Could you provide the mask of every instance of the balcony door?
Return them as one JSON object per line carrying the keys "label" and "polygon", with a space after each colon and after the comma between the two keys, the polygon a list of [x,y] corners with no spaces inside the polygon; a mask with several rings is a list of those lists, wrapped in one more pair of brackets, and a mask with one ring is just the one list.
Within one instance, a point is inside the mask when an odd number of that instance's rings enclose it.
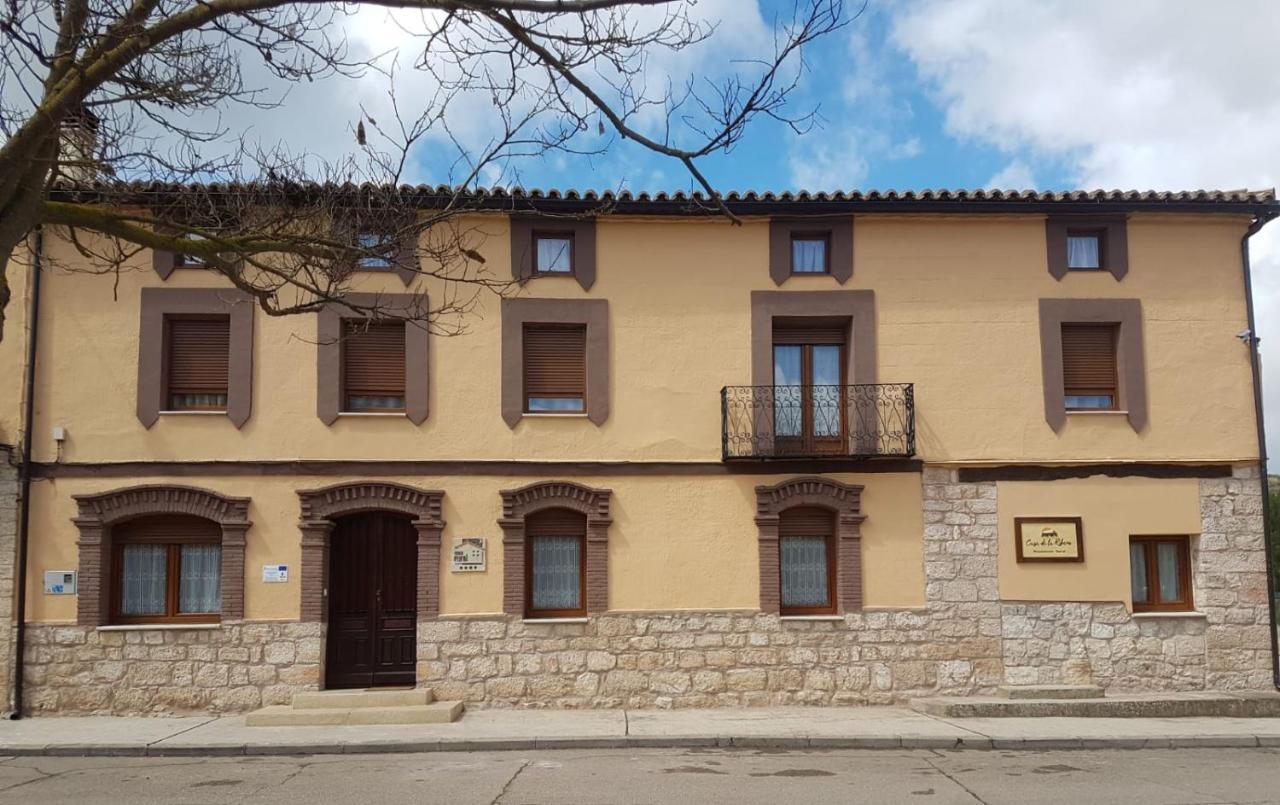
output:
{"label": "balcony door", "polygon": [[802,455],[838,454],[844,452],[847,427],[845,410],[847,354],[846,327],[842,324],[816,322],[784,325],[775,322],[773,334],[773,387],[775,449],[781,454]]}

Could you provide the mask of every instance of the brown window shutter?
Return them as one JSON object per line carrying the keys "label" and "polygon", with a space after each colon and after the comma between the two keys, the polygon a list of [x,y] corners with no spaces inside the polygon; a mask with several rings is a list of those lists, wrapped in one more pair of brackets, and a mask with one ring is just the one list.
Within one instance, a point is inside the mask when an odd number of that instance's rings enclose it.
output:
{"label": "brown window shutter", "polygon": [[819,319],[811,322],[775,322],[773,329],[773,341],[774,345],[797,344],[828,345],[844,345],[847,339],[846,335],[848,327],[848,321],[832,321]]}
{"label": "brown window shutter", "polygon": [[222,534],[220,525],[213,521],[200,517],[189,515],[157,515],[143,517],[128,521],[113,527],[112,536],[114,541],[137,542],[176,542],[207,541],[220,542]]}
{"label": "brown window shutter", "polygon": [[176,318],[168,320],[167,360],[168,393],[167,405],[176,410],[191,408],[225,408],[228,389],[228,376],[230,341],[230,319],[226,317],[213,318]]}
{"label": "brown window shutter", "polygon": [[343,328],[342,363],[344,410],[375,410],[351,405],[352,398],[382,397],[399,399],[399,406],[378,407],[376,410],[391,412],[404,409],[405,383],[405,323],[400,321],[367,323],[363,321],[346,321]]}
{"label": "brown window shutter", "polygon": [[1065,396],[1101,396],[1110,395],[1114,399],[1117,393],[1116,326],[1112,324],[1063,324],[1061,333],[1064,388]]}
{"label": "brown window shutter", "polygon": [[797,507],[781,511],[779,518],[779,537],[831,537],[834,533],[834,512],[818,507]]}
{"label": "brown window shutter", "polygon": [[526,324],[523,330],[523,351],[524,385],[526,404],[529,398],[584,398],[586,387],[586,325],[560,325]]}
{"label": "brown window shutter", "polygon": [[525,524],[526,537],[568,537],[573,536],[586,537],[586,517],[581,513],[567,509],[555,508],[537,512],[526,517]]}

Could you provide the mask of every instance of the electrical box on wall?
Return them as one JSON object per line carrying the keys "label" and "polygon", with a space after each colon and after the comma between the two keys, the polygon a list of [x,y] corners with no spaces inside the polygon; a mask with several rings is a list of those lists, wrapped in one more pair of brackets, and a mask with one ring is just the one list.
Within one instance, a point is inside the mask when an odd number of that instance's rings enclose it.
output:
{"label": "electrical box on wall", "polygon": [[77,592],[77,571],[51,570],[44,572],[44,593],[51,595],[71,595]]}

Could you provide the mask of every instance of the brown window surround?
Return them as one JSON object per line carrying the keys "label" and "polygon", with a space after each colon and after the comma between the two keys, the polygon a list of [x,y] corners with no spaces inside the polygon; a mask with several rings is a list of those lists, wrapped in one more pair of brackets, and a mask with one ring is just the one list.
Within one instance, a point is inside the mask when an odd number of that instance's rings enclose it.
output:
{"label": "brown window surround", "polygon": [[[317,314],[317,415],[326,424],[333,424],[343,410],[342,366],[344,322],[361,319],[365,312],[355,312],[341,303],[330,303]],[[421,424],[428,417],[429,399],[429,334],[426,327],[412,321],[406,321],[404,327],[405,349],[405,406],[404,413],[413,424]],[[398,319],[412,316],[417,311],[426,308],[427,300],[423,294],[388,294],[354,293],[345,295],[353,304],[366,308],[375,307]]]}
{"label": "brown window surround", "polygon": [[549,299],[517,298],[501,300],[502,329],[501,370],[501,410],[504,421],[512,428],[525,416],[524,330],[526,324],[580,324],[586,326],[586,373],[585,414],[587,419],[598,426],[607,420],[609,412],[609,320],[607,299]]}
{"label": "brown window surround", "polygon": [[[201,258],[163,250],[152,250],[152,267],[161,280],[167,280],[176,269],[204,269],[208,267]],[[226,222],[220,224],[215,220],[206,219],[202,222],[198,221],[191,221],[192,226],[201,228],[209,232],[217,232]],[[181,232],[170,227],[165,227],[160,230],[167,234],[175,235]],[[163,211],[154,211],[157,217],[168,214]]]}
{"label": "brown window surround", "polygon": [[[597,269],[596,244],[596,222],[594,218],[568,219],[533,216],[511,216],[510,221],[512,272],[514,279],[522,284],[533,278],[542,277],[573,277],[584,290],[588,290],[595,284]],[[572,241],[571,272],[562,272],[537,272],[535,241],[536,235],[559,236],[569,236]]]}
{"label": "brown window surround", "polygon": [[[841,285],[851,278],[854,268],[853,238],[854,230],[854,219],[847,216],[833,219],[809,218],[798,219],[772,218],[769,224],[769,274],[776,285],[781,285],[793,276],[831,276]],[[825,237],[827,241],[826,255],[827,271],[822,273],[792,272],[792,244],[794,239],[814,238]]]}
{"label": "brown window surround", "polygon": [[[1056,279],[1061,280],[1072,272],[1089,273],[1100,270],[1110,273],[1118,282],[1128,273],[1127,218],[1122,216],[1052,216],[1046,219],[1046,242],[1049,273]],[[1098,234],[1100,238],[1100,269],[1069,269],[1067,247],[1068,234]]]}
{"label": "brown window surround", "polygon": [[502,517],[498,522],[503,532],[504,613],[521,616],[527,615],[528,589],[526,565],[527,552],[526,517],[549,510],[566,509],[586,517],[585,552],[580,561],[583,571],[583,600],[587,614],[598,614],[608,610],[608,541],[609,537],[611,490],[588,487],[567,481],[547,481],[535,483],[516,489],[502,491]]}
{"label": "brown window surround", "polygon": [[780,526],[783,512],[798,507],[817,507],[831,512],[835,522],[835,553],[828,555],[829,568],[834,565],[834,583],[828,591],[833,600],[834,613],[845,613],[861,610],[863,600],[862,565],[860,525],[865,519],[860,507],[861,486],[847,484],[821,477],[803,477],[783,481],[773,486],[763,485],[756,487],[756,521],[758,532],[761,612],[781,612]]}
{"label": "brown window surround", "polygon": [[[1145,599],[1133,598],[1133,612],[1194,612],[1191,563],[1190,538],[1185,536],[1144,536],[1130,536],[1130,557],[1131,585],[1139,567],[1145,572],[1147,595]],[[1162,546],[1171,547],[1177,564],[1175,570],[1178,595],[1165,598],[1161,589],[1159,570],[1159,551]]]}
{"label": "brown window surround", "polygon": [[874,291],[869,290],[844,291],[752,291],[751,296],[751,384],[757,386],[772,386],[774,381],[773,355],[775,319],[791,325],[802,325],[807,319],[816,323],[839,322],[839,326],[845,329],[846,359],[846,382],[850,384],[871,384],[876,382],[877,371],[876,322]]}
{"label": "brown window surround", "polygon": [[[377,273],[394,272],[406,286],[421,274],[418,252],[419,234],[418,228],[411,218],[402,219],[394,215],[391,220],[379,220],[377,224],[363,225],[357,211],[350,211],[335,215],[333,227],[334,240],[360,246],[361,235],[385,234],[389,240],[395,240],[394,246],[387,256],[387,265],[371,265],[367,259],[357,259],[356,271]],[[388,214],[384,213],[381,217],[386,218]]]}
{"label": "brown window surround", "polygon": [[304,622],[323,622],[327,620],[327,603],[329,540],[337,518],[366,511],[392,512],[411,516],[418,535],[416,576],[417,592],[416,610],[420,619],[438,616],[442,533],[445,523],[442,518],[443,491],[421,489],[397,483],[366,481],[339,484],[319,489],[299,490],[301,514],[300,620]]}
{"label": "brown window surround", "polygon": [[226,415],[237,428],[242,427],[250,416],[252,399],[253,324],[254,304],[250,294],[230,289],[143,288],[141,295],[141,314],[139,344],[137,417],[149,429],[169,406],[167,377],[166,320],[172,318],[197,318],[228,317],[230,322]]}
{"label": "brown window surround", "polygon": [[126,527],[130,521],[160,515],[186,515],[212,521],[221,532],[221,621],[242,619],[244,615],[245,546],[247,531],[251,524],[247,518],[249,499],[225,496],[199,488],[171,485],[149,485],[125,488],[99,494],[74,496],[79,514],[73,521],[79,532],[78,552],[79,556],[77,609],[77,623],[86,626],[105,626],[112,610],[112,585],[106,581],[115,577],[113,535],[117,527]]}
{"label": "brown window surround", "polygon": [[1141,431],[1147,424],[1147,400],[1143,346],[1141,304],[1138,299],[1040,299],[1039,304],[1039,317],[1045,412],[1046,422],[1057,432],[1065,425],[1068,414],[1065,404],[1065,391],[1062,340],[1062,324],[1111,324],[1119,328],[1116,340],[1117,396],[1115,410],[1125,412],[1132,429]]}

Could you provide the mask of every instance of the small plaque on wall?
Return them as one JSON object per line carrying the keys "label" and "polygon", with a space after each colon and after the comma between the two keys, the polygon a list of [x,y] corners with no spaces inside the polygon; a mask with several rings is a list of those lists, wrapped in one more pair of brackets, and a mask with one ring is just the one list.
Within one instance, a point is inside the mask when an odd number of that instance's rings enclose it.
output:
{"label": "small plaque on wall", "polygon": [[485,538],[481,537],[457,538],[453,539],[451,555],[452,557],[451,566],[452,572],[480,572],[486,570],[486,559]]}
{"label": "small plaque on wall", "polygon": [[1078,517],[1023,517],[1014,519],[1017,562],[1084,562],[1084,553],[1082,519]]}

